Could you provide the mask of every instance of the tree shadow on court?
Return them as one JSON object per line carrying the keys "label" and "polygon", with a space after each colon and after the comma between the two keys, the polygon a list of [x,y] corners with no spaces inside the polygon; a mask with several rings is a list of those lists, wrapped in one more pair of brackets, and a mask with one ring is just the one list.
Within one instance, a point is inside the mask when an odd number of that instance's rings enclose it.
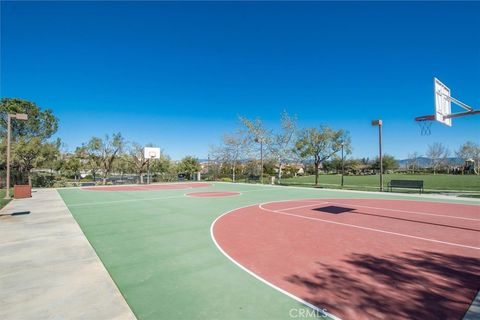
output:
{"label": "tree shadow on court", "polygon": [[425,251],[380,257],[367,254],[352,254],[339,265],[329,265],[317,262],[318,270],[309,276],[291,275],[285,279],[291,283],[307,289],[309,293],[303,299],[345,319],[400,319],[461,319],[480,286],[480,259],[456,255]]}

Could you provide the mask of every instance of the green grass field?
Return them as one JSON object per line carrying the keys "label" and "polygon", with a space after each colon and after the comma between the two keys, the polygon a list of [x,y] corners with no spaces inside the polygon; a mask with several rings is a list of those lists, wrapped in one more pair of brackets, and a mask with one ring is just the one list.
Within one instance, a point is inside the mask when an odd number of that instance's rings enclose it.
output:
{"label": "green grass field", "polygon": [[[389,181],[394,179],[417,180],[424,180],[424,187],[426,191],[461,191],[476,192],[480,193],[480,175],[445,175],[447,174],[428,175],[386,174],[384,178],[385,187]],[[379,179],[379,175],[371,175],[367,176],[344,176],[344,184],[346,188],[368,190],[378,190]],[[282,184],[289,185],[310,186],[314,184],[315,176],[303,176],[292,178],[282,179]],[[320,175],[319,180],[319,185],[327,187],[340,187],[341,179],[341,175]],[[394,189],[398,192],[405,191],[405,189]],[[416,192],[413,189],[409,192]]]}
{"label": "green grass field", "polygon": [[[100,191],[88,191],[77,188],[59,189],[60,194],[135,314],[140,319],[290,319],[289,310],[304,307],[300,303],[260,282],[229,261],[216,247],[210,236],[211,223],[220,215],[235,208],[269,201],[311,198],[353,198],[420,199],[404,195],[376,194],[320,189],[221,183],[216,182],[213,186],[191,190],[133,191],[104,192]],[[242,196],[222,198],[197,198],[185,197],[184,193],[193,191],[240,191]],[[456,203],[468,203],[457,199]],[[438,199],[428,201],[448,201]]]}

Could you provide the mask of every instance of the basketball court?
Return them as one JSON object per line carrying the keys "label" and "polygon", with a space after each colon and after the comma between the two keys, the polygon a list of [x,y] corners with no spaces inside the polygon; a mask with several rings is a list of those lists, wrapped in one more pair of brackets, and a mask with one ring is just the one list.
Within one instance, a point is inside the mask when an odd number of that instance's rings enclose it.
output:
{"label": "basketball court", "polygon": [[[128,189],[116,187],[60,189],[60,194],[138,319],[156,319],[167,313],[171,318],[290,319],[296,314],[314,311],[318,317],[329,317],[333,319],[366,319],[383,318],[412,319],[463,318],[480,286],[480,202],[476,200],[455,200],[445,197],[386,194],[223,183],[153,184],[147,189]],[[196,190],[185,192],[187,186]]]}

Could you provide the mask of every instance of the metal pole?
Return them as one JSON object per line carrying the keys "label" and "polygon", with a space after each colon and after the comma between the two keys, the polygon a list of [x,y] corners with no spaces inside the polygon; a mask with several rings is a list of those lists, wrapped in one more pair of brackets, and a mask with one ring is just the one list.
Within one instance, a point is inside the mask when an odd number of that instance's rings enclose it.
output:
{"label": "metal pole", "polygon": [[379,126],[379,152],[380,170],[380,191],[383,191],[383,169],[382,150],[382,123],[379,123],[378,128]]}
{"label": "metal pole", "polygon": [[11,117],[9,113],[7,116],[7,152],[6,173],[6,193],[4,198],[6,199],[10,199],[10,150],[11,130]]}
{"label": "metal pole", "polygon": [[150,159],[148,159],[147,162],[147,173],[148,171],[147,176],[147,184],[150,184],[150,169],[149,162],[150,164]]}
{"label": "metal pole", "polygon": [[260,148],[261,154],[261,182],[263,185],[263,169],[264,171],[263,164],[263,139],[261,139],[260,142],[261,150]]}
{"label": "metal pole", "polygon": [[343,188],[344,184],[344,144],[342,141],[341,148],[342,165],[341,183],[341,187]]}

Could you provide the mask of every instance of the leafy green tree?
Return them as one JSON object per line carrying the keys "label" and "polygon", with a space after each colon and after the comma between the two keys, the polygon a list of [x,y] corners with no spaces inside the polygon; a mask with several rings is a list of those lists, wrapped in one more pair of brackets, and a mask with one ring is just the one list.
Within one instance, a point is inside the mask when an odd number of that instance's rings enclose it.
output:
{"label": "leafy green tree", "polygon": [[114,163],[117,158],[123,150],[125,143],[124,139],[120,133],[116,133],[111,137],[107,135],[104,139],[94,137],[85,145],[88,156],[96,161],[98,161],[101,172],[102,172],[103,184],[106,184],[106,180],[114,165]]}
{"label": "leafy green tree", "polygon": [[162,152],[159,159],[155,159],[151,164],[151,168],[152,172],[157,173],[163,174],[171,172],[173,165],[169,156]]}
{"label": "leafy green tree", "polygon": [[[387,154],[383,154],[385,155],[382,155],[382,161],[384,174],[387,171],[391,170],[395,170],[399,168],[399,166],[398,161],[392,156]],[[380,162],[378,157],[376,157],[372,167],[377,170],[380,170]]]}
{"label": "leafy green tree", "polygon": [[96,152],[92,152],[89,145],[87,145],[89,144],[80,146],[82,147],[78,147],[75,151],[75,156],[81,160],[84,169],[89,171],[92,176],[94,182],[96,179],[97,174],[100,170],[100,158],[97,154]]}
{"label": "leafy green tree", "polygon": [[28,116],[28,121],[12,121],[11,124],[12,131],[11,132],[12,140],[16,140],[17,137],[22,137],[28,140],[33,137],[38,138],[41,142],[51,137],[58,130],[58,119],[53,115],[53,111],[49,109],[42,110],[34,103],[26,100],[15,98],[2,98],[0,104],[0,130],[2,135],[6,135],[7,123],[7,114],[11,113],[26,113]]}
{"label": "leafy green tree", "polygon": [[199,172],[201,169],[200,163],[199,163],[198,159],[192,156],[185,156],[180,162],[177,166],[177,171],[180,173],[186,173],[189,179],[195,172]]}
{"label": "leafy green tree", "polygon": [[314,128],[309,128],[302,130],[295,144],[295,147],[299,153],[303,158],[312,158],[315,166],[315,185],[318,185],[319,169],[320,165],[341,150],[342,144],[343,142],[345,150],[350,150],[350,139],[348,133],[342,129],[338,130],[334,130],[326,126],[321,126],[320,129]]}
{"label": "leafy green tree", "polygon": [[[7,123],[7,115],[15,113],[25,113],[29,116],[27,121],[11,121],[12,157],[12,168],[18,172],[22,176],[28,176],[28,180],[31,185],[31,170],[45,163],[48,158],[56,153],[54,146],[47,140],[58,130],[58,120],[50,109],[43,110],[34,103],[26,100],[14,98],[2,98],[0,101],[0,133],[6,137]],[[2,160],[0,164],[4,170],[6,165],[4,160],[6,149],[3,145],[1,149]],[[47,154],[52,151],[54,154]]]}
{"label": "leafy green tree", "polygon": [[12,148],[12,167],[22,174],[27,176],[29,185],[31,182],[31,170],[42,166],[48,162],[57,157],[59,153],[58,148],[56,143],[41,142],[40,138],[36,137],[30,138],[18,137],[16,142]]}
{"label": "leafy green tree", "polygon": [[70,155],[65,163],[65,167],[64,168],[69,172],[71,176],[73,176],[75,180],[79,180],[80,176],[80,172],[82,168],[82,164],[79,158],[78,158],[74,155]]}

